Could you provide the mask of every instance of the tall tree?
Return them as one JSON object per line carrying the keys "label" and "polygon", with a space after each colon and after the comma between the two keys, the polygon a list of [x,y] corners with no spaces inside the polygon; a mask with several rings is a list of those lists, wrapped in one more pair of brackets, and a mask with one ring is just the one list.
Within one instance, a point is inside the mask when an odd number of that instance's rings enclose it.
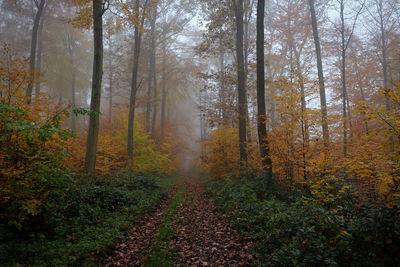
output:
{"label": "tall tree", "polygon": [[164,137],[164,133],[166,120],[165,116],[167,97],[167,89],[166,84],[167,80],[166,73],[166,41],[162,42],[162,80],[161,105],[161,119],[160,117],[161,123],[161,136]]}
{"label": "tall tree", "polygon": [[[45,11],[47,4],[45,4],[42,13],[38,30],[38,40],[37,59],[37,63],[36,70],[39,75],[41,71],[42,54],[43,46],[43,31],[45,16]],[[40,81],[39,76],[36,81],[35,88],[35,92],[36,96],[38,96],[40,92]]]}
{"label": "tall tree", "polygon": [[266,124],[266,118],[265,95],[265,81],[264,58],[264,18],[265,0],[258,0],[257,7],[257,34],[256,45],[257,67],[257,126],[259,142],[260,153],[262,158],[262,165],[268,176],[267,178],[271,178],[272,172],[271,159],[269,153],[269,146],[267,137]]}
{"label": "tall tree", "polygon": [[84,171],[85,173],[94,174],[98,139],[100,109],[101,89],[103,70],[103,15],[106,9],[105,6],[108,1],[103,2],[103,0],[92,0],[93,8],[93,19],[94,53],[93,62],[92,85],[91,99],[90,110],[91,114],[89,122],[89,128],[87,140],[86,155],[85,160]]}
{"label": "tall tree", "polygon": [[[151,19],[150,24],[150,58],[148,78],[147,100],[146,107],[146,131],[149,133],[153,131],[152,128],[153,125],[151,121],[151,113],[152,109],[151,104],[151,95],[153,90],[153,96],[155,95],[154,91],[156,91],[156,76],[155,72],[156,58],[155,59],[156,54],[155,51],[156,47],[155,32],[155,28],[157,12],[157,5],[153,4],[153,10]],[[154,102],[154,96],[153,99]]]}
{"label": "tall tree", "polygon": [[325,147],[329,147],[329,132],[327,116],[327,109],[326,96],[324,80],[323,69],[322,63],[321,50],[319,38],[317,21],[315,9],[314,0],[309,0],[309,5],[311,17],[315,49],[317,60],[318,79],[319,83],[320,103],[321,107],[322,123],[323,139]]}
{"label": "tall tree", "polygon": [[343,154],[345,158],[347,155],[347,149],[348,144],[347,135],[348,116],[349,115],[347,108],[349,105],[349,101],[347,92],[346,77],[346,53],[351,39],[354,31],[356,22],[359,15],[362,9],[364,4],[361,5],[361,7],[356,14],[353,24],[348,37],[346,38],[345,20],[344,11],[345,6],[344,5],[344,0],[338,0],[340,8],[340,25],[339,29],[340,33],[341,70],[342,97],[342,102],[343,108],[342,106],[343,116]]}
{"label": "tall tree", "polygon": [[37,11],[35,15],[34,22],[32,30],[31,46],[30,55],[30,64],[29,69],[31,73],[31,78],[26,91],[26,95],[28,98],[28,103],[32,102],[31,101],[33,86],[34,74],[36,57],[36,53],[37,41],[39,25],[46,1],[45,0],[41,0],[39,4],[36,0],[35,2],[37,7]]}
{"label": "tall tree", "polygon": [[[368,33],[372,40],[373,47],[378,51],[379,60],[382,68],[383,84],[383,89],[388,92],[390,85],[390,57],[389,52],[392,42],[396,47],[396,43],[393,39],[398,39],[396,32],[398,32],[400,26],[399,21],[399,11],[400,5],[398,1],[394,0],[371,0],[367,6],[367,19],[369,23],[367,25]],[[386,94],[385,104],[387,110],[391,110],[392,108],[389,96],[390,95]],[[398,51],[398,46],[394,49]]]}
{"label": "tall tree", "polygon": [[236,46],[237,68],[237,84],[238,98],[239,120],[239,142],[240,162],[241,168],[247,167],[247,149],[246,120],[247,100],[246,102],[247,95],[245,89],[245,74],[244,67],[243,44],[243,0],[233,0],[233,6],[235,15],[236,27]]}
{"label": "tall tree", "polygon": [[[65,39],[67,51],[69,55],[69,60],[71,71],[71,100],[72,108],[76,108],[76,96],[75,98],[76,92],[76,80],[75,63],[74,58],[76,42],[72,32],[67,31]],[[76,132],[76,117],[74,113],[72,113],[71,118],[71,128],[72,132]]]}
{"label": "tall tree", "polygon": [[[127,150],[129,158],[131,161],[133,157],[134,141],[134,124],[135,110],[137,87],[138,67],[139,65],[140,51],[142,35],[141,29],[144,23],[144,13],[141,19],[140,25],[135,24],[135,28],[134,37],[135,41],[134,48],[134,60],[132,70],[131,90],[130,99],[129,111],[128,126],[128,139]],[[137,22],[139,18],[140,1],[136,0],[135,6],[136,12],[135,17]],[[147,4],[147,0],[146,1],[143,8],[145,8]]]}

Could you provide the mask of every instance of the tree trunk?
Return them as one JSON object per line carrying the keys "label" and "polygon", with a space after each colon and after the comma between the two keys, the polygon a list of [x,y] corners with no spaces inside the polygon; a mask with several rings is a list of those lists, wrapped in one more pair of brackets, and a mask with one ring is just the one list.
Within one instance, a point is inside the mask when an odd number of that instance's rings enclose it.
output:
{"label": "tree trunk", "polygon": [[112,40],[110,36],[109,41],[109,52],[108,56],[109,74],[109,121],[111,124],[112,120],[112,115],[113,97],[113,76],[112,57]]}
{"label": "tree trunk", "polygon": [[155,67],[156,63],[156,54],[155,56],[156,51],[155,42],[155,38],[154,41],[154,45],[152,49],[153,53],[153,57],[152,55],[153,61],[153,86],[153,100],[152,98],[153,106],[153,115],[152,119],[151,128],[152,137],[155,138],[156,130],[156,121],[157,117],[158,101],[157,82],[157,80],[156,75],[157,75]]}
{"label": "tree trunk", "polygon": [[221,75],[220,76],[220,80],[219,99],[219,107],[221,118],[220,117],[223,126],[224,125],[225,126],[227,122],[226,119],[226,108],[225,89],[225,84],[224,63],[224,55],[223,46],[224,45],[220,44],[220,70]]}
{"label": "tree trunk", "polygon": [[[128,127],[128,139],[127,150],[129,159],[131,160],[133,159],[134,141],[134,122],[135,108],[137,88],[138,65],[139,65],[140,50],[142,33],[140,32],[139,27],[135,24],[135,30],[134,37],[135,41],[134,50],[134,59],[132,71],[131,89],[130,102],[129,110]],[[137,12],[136,17],[139,18],[139,0],[136,0],[136,6]],[[141,28],[144,23],[144,15],[141,20]]]}
{"label": "tree trunk", "polygon": [[167,95],[166,80],[166,74],[165,70],[166,66],[166,44],[164,40],[162,50],[162,93],[161,112],[161,136],[164,137],[165,127],[165,123],[166,101]]}
{"label": "tree trunk", "polygon": [[36,51],[38,32],[39,25],[42,13],[44,8],[45,2],[45,0],[41,0],[39,4],[38,9],[35,16],[34,21],[32,32],[31,44],[30,59],[30,64],[29,69],[31,73],[30,74],[30,80],[26,91],[26,95],[28,104],[32,103],[31,102],[33,86],[34,74],[35,67]]}
{"label": "tree trunk", "polygon": [[322,62],[321,55],[320,41],[319,40],[318,29],[316,16],[314,4],[314,0],[309,0],[309,5],[311,16],[314,41],[317,60],[318,78],[319,83],[320,101],[321,107],[322,123],[322,127],[324,146],[329,148],[329,131],[327,117],[327,110],[326,97],[324,81]]}
{"label": "tree trunk", "polygon": [[[75,40],[71,33],[67,31],[66,36],[65,45],[66,45],[69,56],[69,60],[71,71],[71,94],[72,110],[74,109],[76,105],[75,92],[75,88],[76,78],[74,62],[75,44]],[[74,113],[75,112],[72,112],[71,117],[71,129],[74,134],[76,130],[76,117]]]}
{"label": "tree trunk", "polygon": [[249,43],[249,39],[248,35],[250,18],[249,10],[251,10],[252,6],[247,5],[248,3],[246,0],[246,11],[244,15],[245,16],[244,31],[244,73],[245,71],[244,77],[245,81],[244,83],[245,87],[244,88],[246,96],[245,101],[246,99],[246,121],[247,133],[246,131],[247,137],[247,142],[251,144],[251,137],[250,124],[248,106],[248,98],[247,94],[248,88],[247,90],[248,70],[248,63]]}
{"label": "tree trunk", "polygon": [[258,133],[260,154],[262,159],[262,166],[267,173],[269,179],[271,177],[272,173],[271,159],[269,153],[269,146],[267,137],[266,124],[266,118],[265,95],[265,83],[264,56],[264,18],[265,0],[258,0],[257,7],[257,34],[256,45],[257,67],[257,112],[258,110],[257,119],[257,127]]}
{"label": "tree trunk", "polygon": [[[75,86],[76,82],[76,78],[74,66],[74,57],[73,59],[74,54],[73,45],[70,54],[70,62],[72,70],[71,83],[71,100],[72,108],[73,110],[76,106],[75,92],[76,90]],[[76,117],[74,113],[72,111],[71,118],[71,128],[73,133],[77,132],[76,131]]]}
{"label": "tree trunk", "polygon": [[[389,92],[388,83],[388,75],[387,46],[385,28],[384,24],[385,16],[383,10],[383,5],[382,0],[378,0],[380,1],[377,1],[377,5],[379,20],[380,32],[381,36],[381,52],[382,60],[383,82],[383,86],[385,93],[386,91],[385,98],[386,111],[391,111],[392,107],[391,108],[391,103],[389,95],[387,93]],[[392,135],[389,137],[391,149],[392,151],[394,148],[394,139]]]}
{"label": "tree trunk", "polygon": [[347,120],[346,99],[347,95],[346,80],[346,64],[345,66],[346,58],[345,30],[344,19],[344,5],[343,0],[341,0],[340,5],[340,12],[341,26],[340,30],[341,36],[341,70],[342,94],[343,116],[343,156],[347,158]]}
{"label": "tree trunk", "polygon": [[103,32],[102,17],[103,13],[102,0],[93,0],[93,22],[94,44],[93,70],[92,79],[92,87],[90,111],[92,113],[89,120],[89,129],[88,133],[85,163],[84,170],[85,173],[94,174],[95,168],[96,156],[98,139],[100,110],[101,88],[103,69]]}
{"label": "tree trunk", "polygon": [[152,60],[153,60],[152,64],[153,70],[152,69],[153,87],[153,101],[152,99],[153,105],[153,114],[151,128],[152,137],[155,138],[156,124],[157,115],[158,103],[157,81],[156,64],[156,44],[155,27],[157,16],[157,5],[156,5],[152,8],[154,8],[154,15],[152,23],[152,31],[151,40]]}
{"label": "tree trunk", "polygon": [[44,9],[46,8],[46,4],[45,7],[43,9],[41,18],[38,31],[38,38],[37,42],[38,42],[37,61],[36,72],[37,70],[37,77],[38,75],[35,85],[35,91],[36,97],[38,97],[40,93],[40,81],[41,65],[42,57],[43,41],[42,34],[43,36],[43,32],[44,18],[45,20],[44,13],[45,12]]}
{"label": "tree trunk", "polygon": [[[356,75],[358,83],[358,85],[361,95],[361,99],[365,104],[366,100],[365,95],[362,83],[358,66],[358,63],[355,64],[356,71]],[[369,135],[369,127],[367,118],[363,114],[363,118],[366,134]]]}
{"label": "tree trunk", "polygon": [[[153,90],[153,97],[154,95],[154,85],[153,85],[155,78],[154,80],[155,64],[155,28],[156,16],[156,12],[153,11],[153,17],[151,18],[150,31],[151,44],[150,59],[149,69],[148,84],[147,98],[146,113],[146,131],[149,133],[153,133],[152,127],[153,123],[151,120],[152,104],[151,106],[152,99],[151,95]],[[153,6],[152,8],[158,8],[154,6]]]}
{"label": "tree trunk", "polygon": [[238,89],[238,98],[239,120],[239,139],[240,161],[240,166],[242,170],[247,166],[247,157],[246,124],[246,115],[247,103],[246,99],[247,97],[245,89],[245,74],[244,67],[243,44],[243,0],[234,0],[234,6],[236,22],[236,45],[237,67]]}
{"label": "tree trunk", "polygon": [[306,147],[308,147],[309,141],[309,129],[306,111],[307,109],[305,95],[305,91],[304,78],[301,71],[300,59],[300,55],[295,46],[293,41],[292,34],[291,32],[290,39],[292,51],[293,51],[296,59],[295,64],[296,62],[296,72],[299,82],[301,98],[301,118],[302,140],[302,152],[303,176],[304,180],[306,180],[308,175],[307,174],[307,164],[306,151]]}
{"label": "tree trunk", "polygon": [[[382,4],[382,0],[381,0],[377,3],[378,5],[379,20],[381,35],[381,47],[382,63],[382,67],[384,83],[383,86],[386,93],[388,89],[388,74],[387,67],[388,69],[387,56],[387,50],[386,37],[384,23],[384,17]],[[386,104],[386,108],[389,112],[391,110],[391,106],[390,99],[389,95],[385,95]]]}

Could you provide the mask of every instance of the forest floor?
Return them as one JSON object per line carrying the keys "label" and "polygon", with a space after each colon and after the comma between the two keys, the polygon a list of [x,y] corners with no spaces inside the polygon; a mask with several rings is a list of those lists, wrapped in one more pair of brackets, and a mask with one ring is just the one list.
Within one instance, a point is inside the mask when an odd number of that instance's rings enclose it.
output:
{"label": "forest floor", "polygon": [[245,266],[254,260],[250,250],[251,241],[241,238],[234,230],[230,228],[223,215],[218,212],[213,202],[208,199],[204,192],[204,186],[197,175],[182,175],[176,182],[168,198],[156,212],[146,218],[132,229],[126,239],[117,245],[114,254],[108,258],[106,266]]}

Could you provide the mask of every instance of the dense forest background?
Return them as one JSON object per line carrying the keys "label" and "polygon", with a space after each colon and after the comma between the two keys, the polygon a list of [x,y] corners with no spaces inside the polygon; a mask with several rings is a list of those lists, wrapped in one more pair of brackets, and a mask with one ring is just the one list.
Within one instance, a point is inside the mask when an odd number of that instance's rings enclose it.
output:
{"label": "dense forest background", "polygon": [[[222,211],[237,219],[230,222],[244,235],[255,239],[257,257],[268,265],[317,263],[345,265],[351,263],[398,264],[400,177],[400,3],[395,0],[281,0],[200,0],[81,0],[65,1],[43,0],[0,0],[0,236],[8,241],[0,246],[0,256],[14,263],[21,248],[26,248],[25,263],[39,252],[33,240],[45,239],[52,235],[69,238],[72,244],[88,236],[81,225],[97,225],[99,233],[117,223],[120,231],[103,243],[82,243],[87,256],[99,247],[111,246],[119,238],[133,212],[139,219],[144,209],[148,213],[165,198],[174,185],[167,178],[179,171],[201,172],[211,181],[208,192]],[[75,247],[66,253],[58,244],[52,253],[67,255],[62,263],[86,261],[70,255],[80,250]],[[317,248],[333,249],[321,259],[315,258]],[[119,213],[114,221],[106,221],[107,210]],[[136,203],[128,215],[121,210],[131,201]],[[264,238],[278,245],[266,246]]]}

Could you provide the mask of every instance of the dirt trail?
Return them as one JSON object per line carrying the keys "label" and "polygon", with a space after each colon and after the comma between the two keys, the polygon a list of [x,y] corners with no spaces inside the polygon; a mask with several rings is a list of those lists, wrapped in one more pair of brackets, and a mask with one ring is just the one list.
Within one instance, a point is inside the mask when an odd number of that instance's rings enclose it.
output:
{"label": "dirt trail", "polygon": [[113,256],[108,257],[106,266],[143,266],[144,257],[149,254],[151,250],[151,242],[157,233],[158,227],[161,222],[171,200],[176,193],[179,186],[184,180],[180,177],[176,182],[169,195],[168,199],[162,203],[159,209],[158,209],[152,214],[148,216],[137,225],[131,229],[127,238],[122,242],[117,245]]}
{"label": "dirt trail", "polygon": [[118,245],[114,256],[109,258],[107,266],[144,266],[143,260],[151,251],[151,247],[152,241],[157,234],[157,228],[162,220],[169,202],[176,193],[178,185],[183,182],[185,190],[183,204],[178,206],[177,215],[173,225],[175,235],[168,241],[168,248],[170,260],[174,262],[174,266],[247,266],[252,260],[252,256],[249,250],[250,241],[239,238],[239,236],[216,210],[215,205],[205,196],[203,186],[198,177],[186,175],[179,179],[170,195],[169,200],[165,202],[159,210],[149,217],[141,224],[133,228],[128,238],[122,243]]}
{"label": "dirt trail", "polygon": [[204,194],[203,186],[198,177],[194,176],[185,178],[186,189],[185,194],[185,200],[183,206],[178,212],[179,219],[176,226],[177,232],[177,237],[169,242],[177,252],[177,259],[174,260],[178,266],[238,266],[247,265],[253,259],[249,251],[250,241],[240,239],[237,233],[230,228],[229,225],[216,210],[214,205]]}

